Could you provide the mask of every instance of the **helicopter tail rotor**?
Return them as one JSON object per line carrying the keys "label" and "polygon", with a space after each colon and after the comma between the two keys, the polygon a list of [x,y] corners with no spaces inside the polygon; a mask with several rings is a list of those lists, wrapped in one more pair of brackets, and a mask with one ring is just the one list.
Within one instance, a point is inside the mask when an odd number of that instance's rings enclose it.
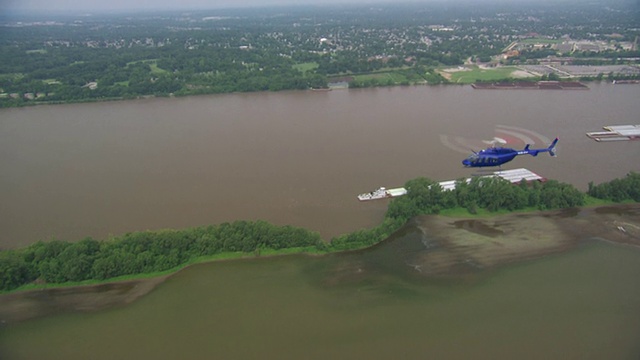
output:
{"label": "helicopter tail rotor", "polygon": [[555,138],[553,142],[550,145],[548,149],[551,156],[555,157],[557,153],[557,149],[556,146],[558,142],[559,139],[557,138]]}

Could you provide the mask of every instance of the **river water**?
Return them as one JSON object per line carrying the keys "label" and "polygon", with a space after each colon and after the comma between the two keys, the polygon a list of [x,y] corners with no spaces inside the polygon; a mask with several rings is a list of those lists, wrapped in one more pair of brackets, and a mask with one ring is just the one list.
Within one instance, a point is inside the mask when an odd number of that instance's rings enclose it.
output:
{"label": "river water", "polygon": [[[328,237],[379,223],[386,209],[386,201],[359,203],[354,196],[381,186],[398,186],[419,175],[442,181],[472,175],[459,164],[468,149],[486,146],[481,141],[501,136],[516,148],[531,140],[541,147],[554,136],[560,136],[559,157],[519,157],[504,168],[526,167],[542,175],[586,189],[588,181],[601,182],[640,170],[638,142],[596,143],[583,135],[607,125],[638,123],[640,87],[590,84],[589,91],[512,91],[474,90],[469,87],[404,87],[342,91],[245,94],[38,107],[0,110],[0,227],[0,248],[23,246],[40,239],[60,238],[74,241],[88,235],[99,239],[129,231],[202,225],[242,219],[258,219],[307,227]],[[389,244],[368,251],[317,258],[297,256],[198,265],[177,274],[148,295],[128,306],[86,314],[61,314],[6,327],[0,331],[0,359],[82,359],[339,358],[488,358],[637,359],[640,354],[640,289],[636,277],[640,270],[640,251],[595,242],[572,252],[473,276],[451,279],[415,278]]]}
{"label": "river water", "polygon": [[63,314],[12,326],[0,331],[0,353],[3,359],[313,359],[426,359],[623,359],[636,360],[640,354],[640,289],[637,279],[640,268],[640,250],[596,243],[566,254],[514,266],[480,276],[454,279],[428,279],[411,276],[413,270],[394,256],[391,246],[381,246],[367,252],[318,258],[296,256],[206,264],[193,267],[177,274],[148,295],[125,307],[90,314]]}
{"label": "river water", "polygon": [[640,86],[591,84],[589,91],[525,91],[473,90],[470,86],[402,87],[322,92],[259,93],[49,106],[0,110],[0,215],[0,248],[20,247],[39,240],[59,239],[75,241],[90,235],[98,239],[131,231],[198,226],[243,219],[301,226],[317,231],[325,238],[378,224],[386,209],[386,202],[358,203],[356,195],[382,186],[394,187],[420,175],[441,181],[472,175],[460,162],[470,151],[486,145],[481,142],[499,136],[517,148],[532,140],[541,148],[556,135],[560,137],[558,158],[521,156],[503,168],[525,167],[544,176],[586,188],[589,181],[597,183],[640,170],[638,142],[597,143],[584,136],[586,131],[598,131],[605,125],[637,123],[640,112]]}

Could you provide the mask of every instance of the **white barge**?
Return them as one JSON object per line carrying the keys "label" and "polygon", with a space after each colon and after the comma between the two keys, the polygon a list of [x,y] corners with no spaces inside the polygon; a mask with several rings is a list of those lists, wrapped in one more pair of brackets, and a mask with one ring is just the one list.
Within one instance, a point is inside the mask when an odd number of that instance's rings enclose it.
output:
{"label": "white barge", "polygon": [[407,192],[407,190],[403,188],[386,189],[385,187],[381,187],[376,190],[358,195],[358,199],[361,201],[374,200],[395,197],[405,195]]}
{"label": "white barge", "polygon": [[[514,184],[518,183],[524,179],[526,182],[537,181],[546,181],[545,178],[525,168],[521,168],[517,169],[496,171],[486,176],[489,177],[500,177]],[[358,195],[358,200],[363,201],[374,200],[402,196],[407,194],[407,190],[401,186],[401,188],[387,189],[385,187],[381,187],[376,190]],[[457,180],[440,181],[439,184],[444,190],[454,190]],[[468,184],[471,180],[471,178],[465,179]]]}
{"label": "white barge", "polygon": [[618,125],[614,126],[604,126],[603,129],[607,131],[591,132],[586,133],[587,137],[599,142],[615,141],[619,141],[640,140],[640,125]]}

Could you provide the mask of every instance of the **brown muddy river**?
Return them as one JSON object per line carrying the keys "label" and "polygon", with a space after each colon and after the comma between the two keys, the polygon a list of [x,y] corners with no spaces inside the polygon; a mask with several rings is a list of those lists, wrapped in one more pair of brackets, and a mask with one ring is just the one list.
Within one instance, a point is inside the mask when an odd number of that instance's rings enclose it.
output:
{"label": "brown muddy river", "polygon": [[632,85],[589,84],[589,91],[514,91],[474,90],[468,86],[381,88],[349,91],[262,93],[51,106],[0,110],[0,229],[0,248],[20,247],[39,240],[59,239],[75,241],[87,236],[101,239],[131,231],[166,228],[181,228],[244,219],[263,219],[274,223],[302,226],[319,232],[325,238],[375,225],[383,218],[386,202],[358,203],[356,195],[382,186],[394,187],[421,175],[440,181],[472,175],[460,162],[470,150],[486,146],[481,142],[499,136],[517,148],[529,141],[540,147],[555,136],[560,137],[558,158],[520,156],[503,168],[525,167],[544,176],[586,188],[589,181],[602,182],[640,169],[640,142],[597,143],[585,137],[585,132],[599,130],[605,125],[638,123],[640,87]]}
{"label": "brown muddy river", "polygon": [[[601,182],[640,170],[640,142],[596,143],[583,134],[606,125],[638,123],[640,87],[590,84],[589,91],[484,91],[463,87],[411,87],[349,91],[243,94],[0,110],[0,227],[0,248],[23,246],[40,239],[76,240],[88,235],[100,239],[130,231],[202,225],[242,219],[264,219],[274,223],[303,226],[320,232],[325,238],[379,223],[386,209],[386,201],[359,203],[355,195],[381,186],[394,187],[420,175],[443,181],[472,174],[459,163],[469,150],[498,135],[517,148],[530,141],[540,146],[559,135],[559,156],[518,157],[505,168],[525,167],[542,175],[586,189],[588,181]],[[0,359],[283,359],[489,358],[494,359],[637,359],[640,354],[640,287],[636,278],[640,268],[640,252],[634,248],[593,242],[574,251],[471,276],[449,279],[417,277],[406,259],[426,245],[411,235],[362,252],[315,258],[300,256],[213,263],[195,266],[177,274],[133,304],[90,313],[62,313],[17,324],[0,324]],[[451,224],[451,228],[489,237],[501,234],[474,221]]]}
{"label": "brown muddy river", "polygon": [[419,248],[419,242],[404,241],[358,253],[316,258],[298,256],[213,263],[193,267],[175,275],[151,293],[129,305],[98,312],[61,314],[0,329],[0,359],[371,359],[594,359],[637,360],[640,353],[640,287],[636,278],[640,268],[640,251],[601,243],[594,243],[569,253],[524,263],[476,277],[446,280],[421,278],[403,262],[403,252]]}

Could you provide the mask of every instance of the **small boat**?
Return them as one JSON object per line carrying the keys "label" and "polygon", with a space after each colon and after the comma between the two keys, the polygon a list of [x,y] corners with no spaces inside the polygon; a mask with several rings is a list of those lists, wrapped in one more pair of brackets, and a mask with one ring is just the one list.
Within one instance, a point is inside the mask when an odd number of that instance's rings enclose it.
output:
{"label": "small boat", "polygon": [[391,196],[387,191],[386,187],[381,187],[377,189],[376,190],[358,195],[358,199],[361,201],[373,200],[391,197]]}

